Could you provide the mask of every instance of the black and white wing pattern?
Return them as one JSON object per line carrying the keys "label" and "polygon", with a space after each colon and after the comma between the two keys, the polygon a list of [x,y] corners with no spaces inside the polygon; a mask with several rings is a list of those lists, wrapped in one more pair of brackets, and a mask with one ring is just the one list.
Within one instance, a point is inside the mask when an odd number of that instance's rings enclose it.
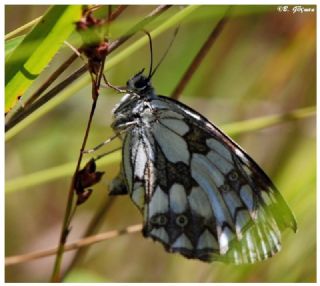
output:
{"label": "black and white wing pattern", "polygon": [[288,227],[296,231],[296,221],[285,201],[267,176],[260,168],[239,146],[201,115],[183,104],[168,98],[154,95],[141,97],[136,94],[128,94],[114,111],[115,119],[114,128],[117,132],[125,126],[126,130],[123,140],[122,179],[132,200],[144,216],[143,235],[162,243],[168,252],[177,252],[188,258],[199,259],[205,261],[223,261],[237,264],[257,262],[271,257],[281,249],[281,231]]}

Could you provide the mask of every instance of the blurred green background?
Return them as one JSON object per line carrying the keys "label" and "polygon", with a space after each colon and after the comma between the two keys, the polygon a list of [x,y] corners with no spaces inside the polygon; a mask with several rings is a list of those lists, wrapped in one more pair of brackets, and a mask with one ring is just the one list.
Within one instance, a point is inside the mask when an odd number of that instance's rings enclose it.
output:
{"label": "blurred green background", "polygon": [[[295,121],[285,121],[278,125],[249,132],[235,132],[230,134],[263,168],[270,176],[296,215],[299,231],[295,234],[288,230],[283,234],[283,251],[267,261],[252,265],[237,266],[218,263],[207,264],[166,253],[161,245],[145,239],[141,233],[121,236],[92,246],[81,264],[70,272],[65,281],[90,282],[316,282],[316,139],[315,116]],[[305,13],[279,12],[276,6],[234,6],[230,13],[230,18],[216,42],[179,99],[201,113],[221,127],[244,120],[285,113],[297,109],[316,105],[316,12]],[[8,256],[44,249],[57,245],[71,176],[30,187],[15,187],[16,179],[43,170],[71,162],[77,159],[91,105],[91,87],[89,85],[6,142],[5,174],[7,191],[5,195],[5,251]],[[216,6],[203,6],[181,23],[179,32],[168,55],[152,80],[158,94],[170,95],[195,55],[213,28],[224,13],[226,7]],[[107,186],[119,169],[119,161],[104,170],[106,174],[88,201],[79,207],[73,222],[69,241],[79,238],[103,201],[107,199]],[[92,147],[103,141],[111,135],[111,110],[121,97],[108,89],[102,89],[87,146]],[[6,282],[48,282],[53,265],[53,257],[6,267]],[[127,196],[117,198],[105,218],[99,231],[118,229],[143,221],[140,214]],[[132,56],[127,58],[107,73],[108,78],[114,85],[122,85],[135,73],[144,67],[149,68],[149,49],[147,45]],[[5,6],[5,27],[7,33],[43,14],[49,6]],[[153,10],[155,6],[129,6],[111,27],[111,37],[116,38]],[[72,51],[65,45],[28,92],[35,90]],[[174,32],[174,27],[153,40],[155,63],[160,58],[168,46]],[[176,6],[170,8],[155,24],[148,26],[148,30],[169,19],[184,7]],[[65,72],[64,76],[69,75],[84,63],[80,59]],[[144,35],[139,33],[122,47],[117,53]],[[68,265],[72,256],[73,252],[64,255],[64,266]],[[121,145],[119,141],[103,149],[106,151]]]}

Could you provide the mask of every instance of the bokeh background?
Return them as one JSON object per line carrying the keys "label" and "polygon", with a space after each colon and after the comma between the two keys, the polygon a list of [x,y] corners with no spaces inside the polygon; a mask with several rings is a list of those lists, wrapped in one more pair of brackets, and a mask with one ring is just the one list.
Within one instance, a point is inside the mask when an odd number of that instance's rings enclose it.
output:
{"label": "bokeh background", "polygon": [[[288,229],[283,235],[283,251],[267,261],[252,265],[237,266],[218,263],[207,264],[166,253],[161,245],[145,239],[141,233],[120,236],[91,246],[81,263],[70,272],[64,281],[93,282],[316,282],[316,134],[315,115],[300,120],[290,121],[285,118],[281,124],[248,132],[230,132],[231,136],[256,160],[271,177],[295,214],[298,222],[298,231],[296,235]],[[289,5],[289,12],[280,12],[277,6],[234,6],[230,12],[229,20],[205,59],[191,80],[180,99],[227,131],[235,124],[244,120],[267,117],[276,114],[281,114],[316,105],[316,12],[293,13]],[[5,174],[6,182],[5,205],[5,251],[7,256],[45,249],[57,245],[71,176],[67,175],[54,180],[47,180],[48,174],[38,172],[76,161],[82,140],[91,105],[91,94],[89,85],[26,128],[6,143]],[[167,57],[154,77],[153,84],[159,94],[170,95],[195,55],[225,11],[221,6],[201,6],[193,16],[184,20]],[[88,201],[78,209],[73,222],[69,241],[79,238],[103,202],[107,199],[108,185],[119,169],[120,158],[114,164],[103,167],[106,174]],[[88,146],[94,146],[111,136],[111,109],[120,99],[119,95],[107,89],[102,90],[89,139]],[[141,216],[128,197],[124,196],[116,199],[103,219],[99,232],[124,228],[142,221]],[[48,282],[53,265],[53,257],[6,267],[6,282]],[[150,62],[148,45],[107,72],[108,80],[117,85],[122,85],[135,73],[144,67],[148,68]],[[5,27],[7,33],[42,15],[49,6],[5,6]],[[111,27],[111,36],[115,38],[153,10],[155,6],[129,6]],[[159,60],[171,41],[175,26],[153,40],[155,63]],[[35,89],[72,51],[64,46],[30,90]],[[176,6],[169,9],[161,21],[165,21],[184,7]],[[24,186],[22,181],[35,174],[38,179],[32,186]],[[62,78],[70,74],[83,64],[80,59],[66,71]],[[127,47],[144,35],[139,33],[119,50]],[[64,255],[64,268],[68,265],[72,256],[73,252]],[[103,149],[106,151],[121,145],[119,141]]]}

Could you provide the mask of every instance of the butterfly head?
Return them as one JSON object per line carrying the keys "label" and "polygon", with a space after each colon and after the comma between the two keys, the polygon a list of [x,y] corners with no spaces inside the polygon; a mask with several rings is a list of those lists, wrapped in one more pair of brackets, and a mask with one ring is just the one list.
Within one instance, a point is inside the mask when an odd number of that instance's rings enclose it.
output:
{"label": "butterfly head", "polygon": [[151,95],[153,92],[153,88],[151,84],[151,80],[150,76],[147,77],[143,74],[144,70],[145,69],[143,69],[135,75],[129,80],[127,82],[127,89],[130,93],[134,93],[141,96],[147,95]]}
{"label": "butterfly head", "polygon": [[150,76],[146,77],[143,73],[144,69],[128,80],[126,89],[127,93],[123,96],[119,104],[117,104],[113,110],[113,114],[114,120],[111,127],[117,130],[126,129],[131,123],[136,121],[141,115],[145,110],[149,108],[148,102],[156,97],[154,90],[151,84]]}

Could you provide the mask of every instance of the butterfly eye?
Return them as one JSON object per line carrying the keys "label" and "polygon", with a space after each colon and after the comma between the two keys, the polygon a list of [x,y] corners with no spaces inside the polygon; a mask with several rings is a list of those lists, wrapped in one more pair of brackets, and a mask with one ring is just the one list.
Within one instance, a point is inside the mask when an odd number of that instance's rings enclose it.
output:
{"label": "butterfly eye", "polygon": [[188,223],[188,218],[184,215],[181,215],[177,216],[176,220],[176,224],[181,227],[183,227],[187,225]]}
{"label": "butterfly eye", "polygon": [[146,88],[148,85],[148,79],[147,79],[144,77],[140,76],[134,83],[134,88],[139,89],[137,90],[142,90]]}
{"label": "butterfly eye", "polygon": [[237,181],[239,177],[238,173],[236,171],[232,171],[228,176],[231,182],[232,181]]}

